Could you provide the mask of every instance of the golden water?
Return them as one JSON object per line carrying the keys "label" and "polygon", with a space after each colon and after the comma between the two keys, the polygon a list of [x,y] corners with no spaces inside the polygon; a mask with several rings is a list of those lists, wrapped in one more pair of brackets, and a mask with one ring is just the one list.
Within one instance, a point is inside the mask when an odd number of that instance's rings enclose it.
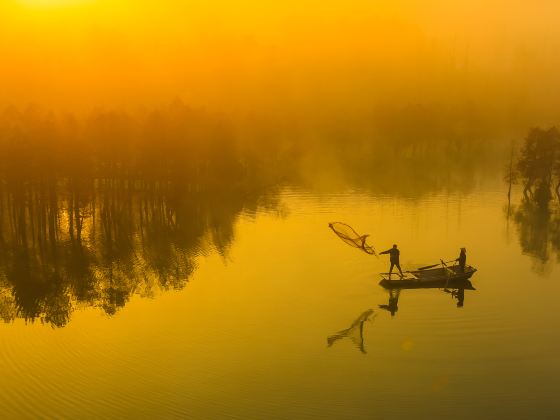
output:
{"label": "golden water", "polygon": [[[72,300],[73,310],[62,328],[18,317],[0,325],[0,404],[3,418],[88,418],[313,419],[556,418],[560,380],[560,319],[555,312],[555,297],[560,291],[557,255],[550,248],[548,262],[520,246],[521,225],[504,216],[504,188],[483,186],[466,193],[447,192],[415,197],[384,195],[351,190],[335,193],[317,193],[295,188],[283,188],[275,205],[242,210],[234,219],[230,243],[217,253],[214,245],[192,257],[197,266],[182,288],[139,290],[111,316],[96,303]],[[476,291],[466,291],[462,308],[450,294],[438,289],[401,291],[395,316],[378,306],[388,304],[389,294],[378,285],[379,273],[387,269],[389,259],[370,256],[344,244],[327,227],[331,221],[342,221],[371,236],[371,243],[380,251],[398,242],[403,270],[457,257],[460,246],[468,247],[468,262],[480,270],[471,278]],[[362,328],[348,328],[365,313]],[[327,338],[348,329],[330,344]],[[5,289],[3,299],[9,299],[10,289]]]}

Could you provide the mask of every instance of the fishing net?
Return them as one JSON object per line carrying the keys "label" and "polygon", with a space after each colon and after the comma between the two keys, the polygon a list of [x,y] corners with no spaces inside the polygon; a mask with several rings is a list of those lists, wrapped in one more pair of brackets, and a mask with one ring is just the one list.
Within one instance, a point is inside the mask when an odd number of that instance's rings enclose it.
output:
{"label": "fishing net", "polygon": [[329,226],[337,236],[349,245],[360,249],[368,254],[373,255],[377,255],[374,249],[371,245],[367,244],[366,240],[369,235],[360,235],[350,226],[344,223],[338,222],[334,222],[329,224]]}

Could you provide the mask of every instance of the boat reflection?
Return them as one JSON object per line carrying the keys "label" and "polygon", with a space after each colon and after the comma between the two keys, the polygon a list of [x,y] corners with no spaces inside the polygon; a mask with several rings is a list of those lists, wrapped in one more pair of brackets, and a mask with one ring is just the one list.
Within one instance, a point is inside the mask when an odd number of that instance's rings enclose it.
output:
{"label": "boat reflection", "polygon": [[388,293],[388,304],[378,304],[379,308],[389,312],[393,318],[395,316],[399,309],[398,305],[401,292],[404,289],[438,289],[450,295],[453,299],[457,301],[457,307],[460,308],[464,306],[465,296],[465,290],[476,290],[473,286],[470,280],[461,280],[457,281],[452,281],[447,283],[446,287],[433,283],[416,284],[412,285],[404,281],[401,287],[399,287],[395,284],[397,282],[392,282],[391,287],[384,286]]}
{"label": "boat reflection", "polygon": [[328,347],[330,347],[336,342],[344,338],[349,338],[359,350],[363,353],[367,353],[365,346],[363,333],[364,327],[365,322],[372,321],[375,317],[373,309],[369,309],[362,313],[350,326],[350,327],[340,331],[332,335],[327,338]]}

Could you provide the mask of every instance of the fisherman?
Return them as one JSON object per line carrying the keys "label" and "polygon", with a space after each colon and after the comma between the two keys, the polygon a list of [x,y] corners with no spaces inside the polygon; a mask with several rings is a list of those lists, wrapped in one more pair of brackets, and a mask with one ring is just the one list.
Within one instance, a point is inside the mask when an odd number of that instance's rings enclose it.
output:
{"label": "fisherman", "polygon": [[399,262],[400,252],[397,248],[397,244],[394,244],[392,248],[383,252],[379,253],[382,254],[389,254],[390,256],[390,264],[391,262],[389,273],[389,279],[391,278],[392,270],[395,265],[398,269],[400,273],[401,279],[404,277]]}
{"label": "fisherman", "polygon": [[465,272],[466,262],[466,248],[462,247],[464,248],[460,248],[460,253],[459,257],[454,261],[457,261],[458,262],[459,268],[461,272]]}

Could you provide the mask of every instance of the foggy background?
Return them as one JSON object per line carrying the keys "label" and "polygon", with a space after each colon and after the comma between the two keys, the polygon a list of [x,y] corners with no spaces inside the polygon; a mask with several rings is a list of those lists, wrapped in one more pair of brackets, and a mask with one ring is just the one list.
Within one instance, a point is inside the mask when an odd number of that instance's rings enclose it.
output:
{"label": "foggy background", "polygon": [[196,268],[195,257],[216,250],[225,258],[235,238],[236,221],[243,215],[257,215],[262,210],[283,214],[279,198],[284,188],[312,187],[315,191],[372,193],[373,197],[405,198],[414,203],[441,192],[472,200],[473,192],[503,190],[504,206],[508,187],[502,180],[506,173],[512,182],[520,155],[530,164],[518,184],[535,185],[535,196],[547,191],[546,200],[508,200],[503,219],[517,228],[521,248],[541,265],[560,254],[560,212],[548,203],[560,195],[560,166],[555,166],[544,184],[534,176],[553,153],[519,153],[531,128],[537,127],[534,144],[559,144],[551,125],[560,124],[560,52],[559,5],[552,1],[482,1],[378,0],[259,2],[255,1],[35,0],[0,0],[0,299],[0,316],[8,323],[19,317],[65,326],[76,302],[100,306],[108,315],[117,312],[139,289],[149,291],[153,284],[145,284],[146,271],[165,289],[181,289]]}
{"label": "foggy background", "polygon": [[[12,106],[23,112],[29,105],[57,115],[69,114],[86,119],[97,112],[118,111],[142,115],[176,102],[217,114],[231,126],[237,137],[260,145],[287,141],[293,149],[304,143],[310,157],[329,143],[353,142],[354,153],[373,144],[392,144],[406,155],[442,142],[460,144],[458,154],[468,145],[478,154],[481,143],[490,157],[509,148],[512,141],[519,141],[531,126],[548,126],[560,122],[560,77],[560,30],[557,24],[560,7],[555,1],[418,1],[414,0],[286,1],[280,2],[163,0],[156,2],[141,0],[3,0],[0,4],[0,110]],[[337,161],[344,154],[336,150]]]}

